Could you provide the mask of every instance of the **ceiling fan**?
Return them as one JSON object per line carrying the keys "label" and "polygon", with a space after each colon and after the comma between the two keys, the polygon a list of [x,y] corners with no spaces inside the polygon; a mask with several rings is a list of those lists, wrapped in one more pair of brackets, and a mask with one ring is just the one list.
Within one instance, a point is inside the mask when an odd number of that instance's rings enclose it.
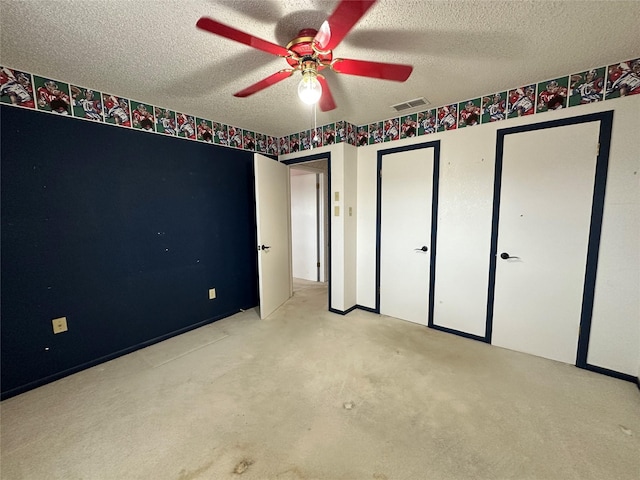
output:
{"label": "ceiling fan", "polygon": [[248,97],[291,76],[295,71],[300,71],[303,75],[298,87],[298,94],[303,101],[312,104],[318,102],[322,111],[332,111],[336,106],[325,77],[318,73],[327,67],[338,73],[403,82],[407,80],[414,68],[410,65],[395,64],[340,58],[333,58],[333,51],[377,0],[341,0],[333,12],[318,30],[307,28],[303,29],[284,47],[256,37],[207,17],[200,18],[196,24],[198,28],[286,59],[289,67],[279,71],[233,95],[237,97]]}

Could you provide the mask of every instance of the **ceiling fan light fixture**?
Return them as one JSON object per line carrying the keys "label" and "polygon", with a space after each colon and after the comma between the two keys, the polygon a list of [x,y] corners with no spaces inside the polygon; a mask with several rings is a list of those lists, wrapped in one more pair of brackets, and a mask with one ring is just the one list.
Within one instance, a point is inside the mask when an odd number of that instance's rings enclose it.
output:
{"label": "ceiling fan light fixture", "polygon": [[317,72],[312,70],[308,70],[302,73],[302,78],[298,85],[298,97],[305,103],[311,105],[317,103],[320,99],[322,95],[322,87],[317,77]]}
{"label": "ceiling fan light fixture", "polygon": [[318,75],[318,71],[328,68],[337,73],[401,82],[406,81],[413,71],[413,66],[407,65],[333,57],[333,51],[343,40],[377,0],[337,0],[337,6],[318,30],[311,28],[304,28],[284,47],[258,37],[208,17],[201,17],[195,25],[199,28],[219,36],[285,59],[290,68],[277,72],[234,94],[234,96],[242,98],[250,96],[287,78],[297,71],[302,72],[302,79],[298,86],[298,95],[305,103],[313,105],[319,103],[320,111],[327,112],[336,108],[329,83],[323,75]]}

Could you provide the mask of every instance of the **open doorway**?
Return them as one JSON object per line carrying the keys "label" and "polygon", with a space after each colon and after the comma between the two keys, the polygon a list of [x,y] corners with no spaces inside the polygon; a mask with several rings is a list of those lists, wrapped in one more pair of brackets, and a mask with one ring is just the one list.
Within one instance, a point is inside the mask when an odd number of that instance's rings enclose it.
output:
{"label": "open doorway", "polygon": [[302,289],[327,285],[329,277],[329,221],[327,207],[329,192],[329,163],[327,159],[315,159],[290,165],[292,257],[292,281],[294,293]]}

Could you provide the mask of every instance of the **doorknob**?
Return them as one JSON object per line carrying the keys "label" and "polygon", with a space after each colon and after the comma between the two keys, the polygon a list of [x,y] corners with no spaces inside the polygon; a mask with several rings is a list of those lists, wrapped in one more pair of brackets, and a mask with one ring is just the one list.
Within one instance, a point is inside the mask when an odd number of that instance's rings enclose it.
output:
{"label": "doorknob", "polygon": [[500,254],[500,256],[501,258],[506,260],[507,259],[518,259],[521,257],[511,256],[506,252],[504,252]]}
{"label": "doorknob", "polygon": [[263,250],[267,250],[271,248],[270,246],[262,245],[261,248]]}
{"label": "doorknob", "polygon": [[420,248],[415,249],[415,251],[421,251],[425,252],[428,251],[428,247],[424,246],[423,246]]}

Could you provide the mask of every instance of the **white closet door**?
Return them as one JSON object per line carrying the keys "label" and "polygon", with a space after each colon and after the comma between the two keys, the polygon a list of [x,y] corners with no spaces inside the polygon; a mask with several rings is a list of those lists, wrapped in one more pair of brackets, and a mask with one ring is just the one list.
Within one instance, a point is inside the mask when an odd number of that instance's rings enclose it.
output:
{"label": "white closet door", "polygon": [[380,265],[380,313],[427,326],[429,311],[429,294],[430,282],[432,189],[434,157],[434,148],[426,148],[387,154],[382,157]]}
{"label": "white closet door", "polygon": [[590,122],[504,135],[504,143],[496,267],[492,344],[568,363],[575,363],[576,358],[591,216],[600,121]]}

